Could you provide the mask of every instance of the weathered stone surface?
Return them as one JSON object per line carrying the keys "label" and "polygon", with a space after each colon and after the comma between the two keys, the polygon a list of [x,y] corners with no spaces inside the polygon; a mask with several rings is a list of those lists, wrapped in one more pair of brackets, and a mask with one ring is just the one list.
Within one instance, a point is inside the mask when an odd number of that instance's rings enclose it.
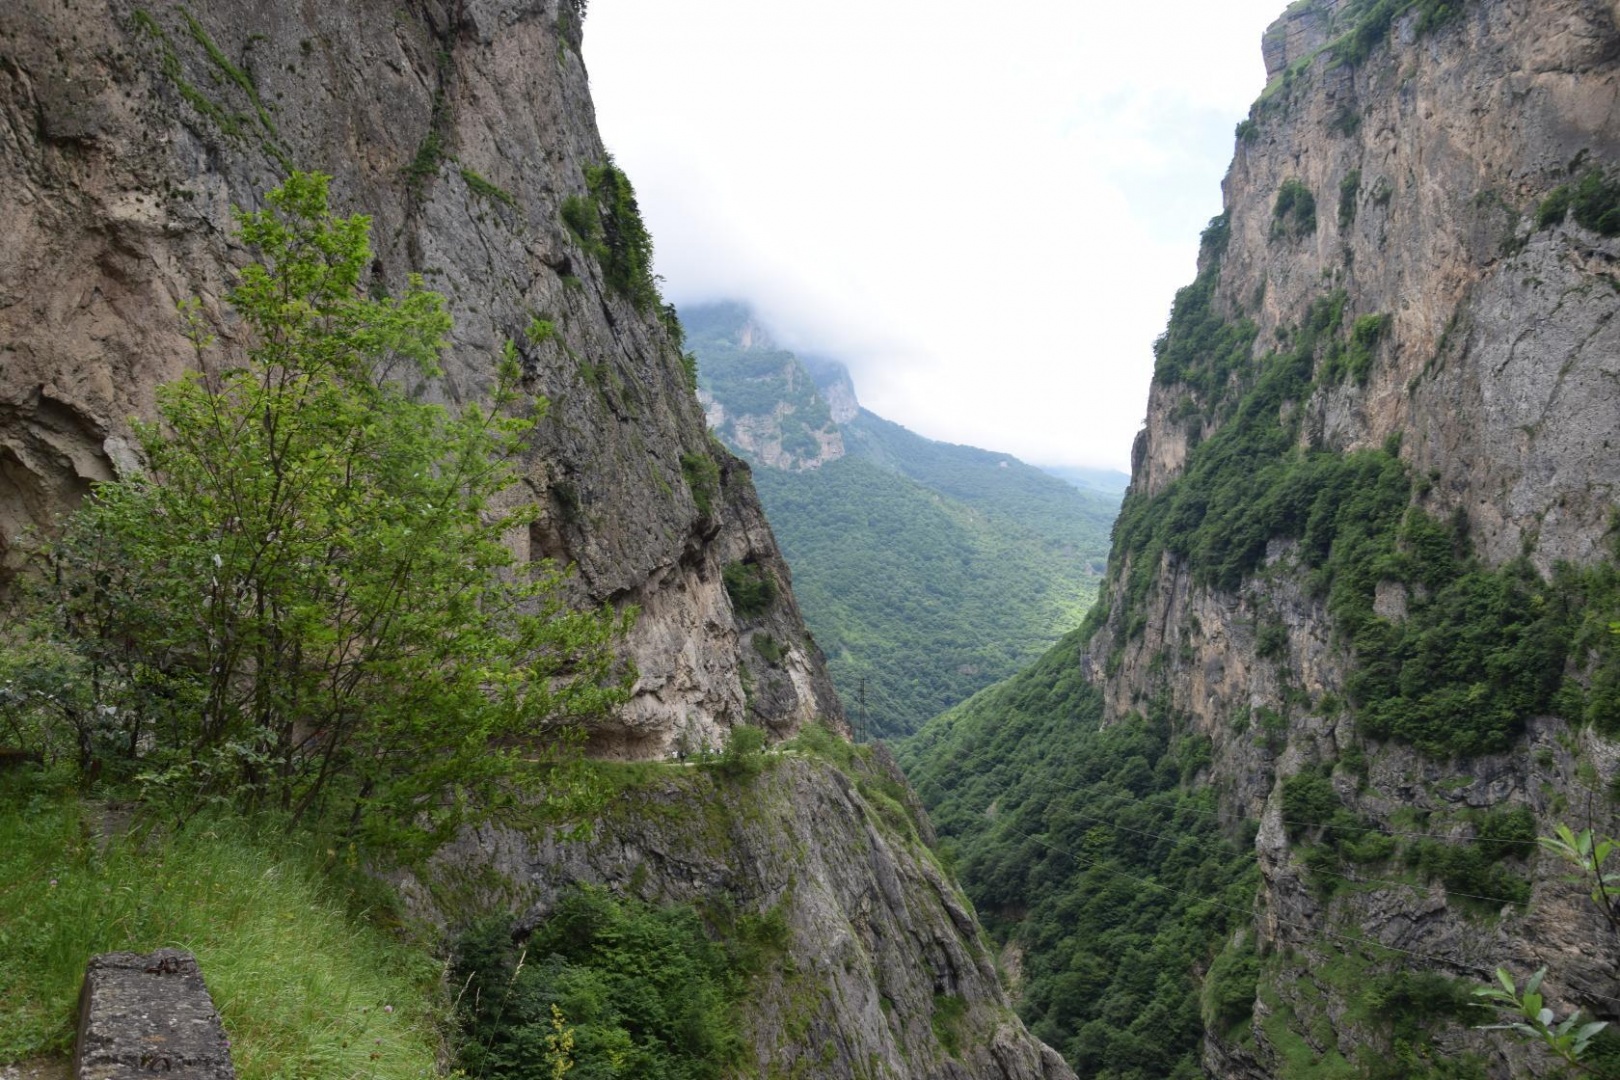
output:
{"label": "weathered stone surface", "polygon": [[158,1074],[185,1080],[235,1080],[228,1041],[195,959],[188,951],[162,948],[150,954],[110,953],[90,958],[80,1000],[80,1017],[74,1064],[74,1080],[133,1080]]}
{"label": "weathered stone surface", "polygon": [[[791,933],[787,958],[753,982],[744,1033],[759,1075],[802,1075],[822,1078],[891,1077],[921,1080],[1066,1080],[1075,1076],[1058,1054],[1025,1031],[998,981],[994,958],[967,902],[926,848],[927,823],[880,804],[870,785],[901,780],[891,758],[880,752],[844,771],[812,758],[778,754],[754,781],[727,780],[708,769],[674,767],[622,794],[586,840],[564,840],[555,832],[489,828],[468,834],[438,854],[431,879],[470,883],[462,894],[405,883],[405,895],[425,914],[445,920],[488,908],[519,912],[520,925],[540,922],[567,888],[584,882],[656,902],[726,904],[742,915],[780,911]],[[956,1031],[959,1055],[946,1054],[933,1022],[935,1009],[952,996],[965,1006]]]}
{"label": "weathered stone surface", "polygon": [[[378,286],[397,290],[414,271],[447,296],[455,323],[442,382],[429,392],[455,403],[483,394],[504,340],[524,343],[525,391],[550,402],[524,462],[522,494],[545,511],[526,539],[526,555],[574,564],[579,600],[641,609],[625,651],[644,674],[630,709],[594,735],[599,754],[656,757],[683,731],[712,744],[745,720],[787,732],[817,715],[839,724],[841,708],[789,597],[750,623],[735,619],[720,576],[728,561],[756,562],[786,586],[788,576],[747,478],[710,439],[675,347],[656,315],[615,291],[559,219],[562,200],[586,192],[585,170],[604,161],[572,18],[556,0],[453,4],[358,1],[337,5],[135,3],[131,0],[24,0],[0,5],[0,529],[0,580],[22,531],[49,528],[90,486],[131,466],[130,417],[152,415],[155,388],[197,362],[174,313],[177,300],[199,296],[227,351],[241,345],[222,299],[246,254],[232,238],[232,206],[255,207],[291,166],[330,172],[338,210],[371,214]],[[706,456],[719,460],[724,484],[704,514],[690,464]],[[768,631],[784,652],[774,670],[745,673],[758,657],[744,639]],[[555,324],[552,339],[530,346],[521,333],[537,315]],[[776,689],[750,699],[745,683],[765,681]]]}
{"label": "weathered stone surface", "polygon": [[[1526,555],[1539,569],[1606,558],[1620,469],[1620,271],[1620,239],[1600,237],[1574,222],[1538,230],[1535,212],[1549,191],[1592,166],[1620,167],[1620,9],[1605,0],[1467,0],[1450,20],[1419,33],[1419,10],[1405,12],[1358,65],[1340,63],[1332,46],[1359,5],[1300,0],[1268,31],[1262,48],[1272,77],[1293,70],[1255,110],[1223,185],[1230,232],[1215,298],[1222,315],[1257,323],[1256,359],[1297,326],[1312,300],[1342,288],[1346,323],[1373,314],[1392,318],[1365,383],[1318,389],[1302,408],[1302,444],[1349,451],[1385,446],[1393,437],[1422,490],[1417,502],[1435,518],[1465,518],[1477,552],[1492,566]],[[1385,830],[1430,814],[1443,840],[1473,835],[1456,811],[1529,807],[1541,834],[1571,817],[1613,836],[1620,825],[1609,790],[1616,777],[1616,745],[1553,717],[1534,718],[1513,750],[1468,761],[1434,761],[1399,743],[1369,743],[1341,703],[1354,658],[1291,545],[1273,543],[1263,569],[1234,594],[1206,588],[1166,555],[1138,637],[1105,627],[1085,660],[1116,718],[1162,695],[1214,744],[1209,774],[1226,821],[1260,820],[1254,851],[1263,874],[1255,932],[1263,949],[1282,949],[1242,1045],[1207,1040],[1204,1065],[1218,1078],[1286,1076],[1289,1060],[1266,1032],[1283,1024],[1314,1053],[1387,1052],[1386,1037],[1351,1018],[1346,986],[1324,975],[1336,960],[1384,973],[1405,964],[1480,982],[1500,963],[1523,976],[1545,964],[1550,1001],[1611,1020],[1620,1017],[1612,935],[1602,917],[1550,857],[1525,860],[1534,890],[1525,906],[1449,895],[1441,885],[1362,881],[1327,896],[1304,867],[1281,819],[1281,782],[1302,769],[1365,753],[1365,779],[1342,767],[1333,776],[1348,811]],[[1180,476],[1191,448],[1215,430],[1179,406],[1189,389],[1156,382],[1133,459],[1133,490],[1157,493]],[[1480,1053],[1491,1077],[1546,1075],[1545,1059],[1458,1023],[1437,1037],[1442,1051]],[[1296,178],[1316,195],[1316,231],[1282,238],[1272,230],[1278,188]],[[1391,582],[1377,588],[1377,614],[1398,621],[1417,597]],[[1258,655],[1258,626],[1283,628],[1285,647]],[[1259,709],[1287,719],[1283,730],[1259,730]],[[1360,174],[1343,216],[1339,195],[1352,172]],[[1345,945],[1346,937],[1417,955]]]}

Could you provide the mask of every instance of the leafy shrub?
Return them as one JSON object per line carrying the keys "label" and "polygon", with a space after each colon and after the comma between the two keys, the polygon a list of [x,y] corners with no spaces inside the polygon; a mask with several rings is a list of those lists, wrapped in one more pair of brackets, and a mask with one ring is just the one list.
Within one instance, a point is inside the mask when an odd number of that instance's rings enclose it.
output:
{"label": "leafy shrub", "polygon": [[757,653],[769,664],[776,665],[780,663],[786,653],[780,643],[770,634],[756,634],[753,639],[753,645]]}
{"label": "leafy shrub", "polygon": [[744,781],[751,780],[762,772],[766,763],[766,735],[762,728],[747,724],[734,727],[715,765],[718,772],[727,779],[734,781]]}
{"label": "leafy shrub", "polygon": [[720,473],[718,464],[710,454],[701,452],[683,453],[679,459],[683,475],[700,516],[704,518],[712,518],[720,487]]}
{"label": "leafy shrub", "polygon": [[1468,894],[1463,900],[1474,899],[1492,906],[1503,901],[1521,905],[1529,901],[1532,883],[1522,873],[1500,863],[1491,851],[1478,845],[1459,845],[1433,840],[1419,840],[1409,846],[1404,857],[1406,863],[1421,874],[1441,879],[1452,892]]}
{"label": "leafy shrub", "polygon": [[1359,168],[1348,172],[1341,181],[1339,191],[1338,224],[1341,233],[1349,228],[1356,218],[1361,179],[1361,173]]}
{"label": "leafy shrub", "polygon": [[1581,226],[1607,237],[1620,235],[1620,178],[1609,178],[1601,168],[1588,170],[1578,183],[1561,185],[1553,190],[1538,208],[1536,216],[1537,229],[1545,229],[1564,222],[1571,212]]}
{"label": "leafy shrub", "polygon": [[1260,969],[1259,961],[1251,942],[1246,941],[1242,947],[1223,951],[1212,963],[1205,977],[1200,996],[1201,1016],[1206,1026],[1224,1036],[1230,1035],[1237,1026],[1252,1017]]}
{"label": "leafy shrub", "polygon": [[1281,621],[1272,620],[1264,623],[1259,629],[1256,639],[1256,654],[1261,658],[1276,661],[1286,659],[1289,639],[1287,628]]}
{"label": "leafy shrub", "polygon": [[658,907],[635,900],[619,900],[600,889],[585,887],[566,895],[523,944],[514,939],[509,922],[497,918],[474,927],[459,939],[452,974],[460,992],[461,1035],[456,1054],[470,1077],[512,1078],[556,1075],[558,1027],[572,1032],[571,1077],[581,1080],[635,1077],[639,1080],[719,1080],[742,1054],[735,1009],[746,987],[746,974],[736,952],[711,939],[693,908],[680,906]]}
{"label": "leafy shrub", "polygon": [[1318,769],[1306,769],[1282,781],[1282,811],[1291,838],[1301,837],[1313,823],[1328,823],[1342,808],[1342,803],[1326,772]]}
{"label": "leafy shrub", "polygon": [[500,204],[511,208],[516,207],[516,200],[513,195],[470,168],[463,167],[460,171],[463,180],[474,195],[488,202]]}
{"label": "leafy shrub", "polygon": [[561,215],[565,224],[578,242],[589,251],[595,251],[600,239],[601,228],[598,208],[593,199],[587,196],[571,195],[564,199],[561,209]]}
{"label": "leafy shrub", "polygon": [[1351,376],[1360,384],[1364,384],[1371,362],[1373,351],[1391,326],[1394,317],[1387,313],[1360,316],[1352,325],[1348,366]]}
{"label": "leafy shrub", "polygon": [[[161,425],[137,425],[148,471],[96,486],[53,548],[40,602],[51,618],[5,627],[0,649],[30,637],[72,657],[60,695],[106,731],[77,739],[82,770],[99,758],[126,775],[138,772],[149,796],[170,800],[179,818],[217,801],[296,823],[328,814],[389,843],[433,843],[514,783],[537,778],[512,745],[541,738],[621,702],[626,687],[612,674],[612,638],[624,625],[608,611],[572,613],[560,601],[560,573],[516,574],[503,536],[531,520],[535,509],[489,510],[517,477],[510,464],[532,422],[506,416],[521,375],[512,346],[499,358],[493,405],[454,412],[420,401],[403,379],[433,380],[450,322],[441,297],[414,280],[401,298],[373,298],[362,286],[371,261],[368,218],[332,216],[325,175],[296,173],[266,196],[267,209],[238,215],[243,243],[257,254],[229,295],[246,355],[208,378],[192,375],[158,390]],[[192,308],[187,328],[199,351],[214,345]]]}
{"label": "leafy shrub", "polygon": [[723,569],[723,582],[732,603],[734,612],[741,618],[753,618],[763,613],[773,604],[778,595],[778,587],[775,580],[765,568],[756,563],[744,562],[732,562]]}
{"label": "leafy shrub", "polygon": [[1273,211],[1272,237],[1301,237],[1316,232],[1316,202],[1313,194],[1303,182],[1295,177],[1284,181],[1279,189]]}
{"label": "leafy shrub", "polygon": [[936,993],[930,1018],[932,1029],[939,1044],[952,1057],[959,1057],[961,1050],[961,1026],[967,1012],[967,1003],[961,996]]}

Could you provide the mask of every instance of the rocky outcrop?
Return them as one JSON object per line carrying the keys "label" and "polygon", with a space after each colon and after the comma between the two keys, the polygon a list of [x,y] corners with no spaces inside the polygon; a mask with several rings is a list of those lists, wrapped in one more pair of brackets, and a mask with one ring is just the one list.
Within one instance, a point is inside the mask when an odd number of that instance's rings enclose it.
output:
{"label": "rocky outcrop", "polygon": [[[1221,218],[1201,261],[1219,318],[1253,329],[1251,365],[1213,385],[1156,378],[1134,456],[1133,495],[1139,505],[1183,479],[1195,450],[1228,424],[1256,422],[1218,404],[1229,387],[1248,384],[1301,333],[1314,303],[1342,302],[1343,325],[1366,328],[1357,377],[1315,378],[1306,397],[1281,402],[1281,417],[1299,421],[1297,450],[1395,453],[1414,482],[1413,506],[1450,525],[1489,569],[1524,557],[1539,573],[1609,561],[1620,459],[1611,446],[1620,409],[1620,240],[1541,209],[1558,189],[1620,166],[1620,8],[1591,0],[1473,0],[1436,15],[1431,4],[1410,5],[1380,31],[1363,20],[1369,6],[1309,0],[1291,6],[1262,42],[1271,84],[1240,129]],[[1614,1019],[1620,978],[1606,921],[1554,860],[1520,847],[1500,855],[1531,883],[1527,901],[1473,895],[1396,863],[1312,873],[1301,852],[1322,838],[1284,823],[1283,783],[1311,769],[1331,776],[1336,802],[1366,829],[1409,844],[1466,841],[1485,812],[1528,808],[1541,835],[1567,819],[1615,834],[1616,744],[1564,716],[1532,716],[1510,751],[1449,760],[1365,735],[1346,699],[1357,650],[1330,613],[1318,570],[1293,542],[1275,538],[1239,588],[1217,588],[1170,551],[1116,548],[1109,613],[1084,662],[1116,719],[1160,701],[1214,746],[1209,772],[1226,822],[1259,821],[1255,850],[1262,875],[1254,932],[1267,956],[1251,1024],[1241,1038],[1208,1040],[1204,1064],[1218,1077],[1287,1075],[1286,1061],[1389,1052],[1388,1036],[1358,1022],[1354,1004],[1372,976],[1408,966],[1478,983],[1500,964],[1523,976],[1545,964],[1550,1001]],[[1543,1074],[1548,1062],[1511,1041],[1482,1036],[1457,1021],[1436,1027],[1436,1052],[1477,1055],[1491,1076]],[[1421,594],[1390,580],[1378,585],[1373,614],[1398,626]],[[1128,583],[1142,558],[1152,586],[1132,596]],[[1284,191],[1308,192],[1310,221]],[[1569,678],[1579,681],[1585,656],[1571,657]],[[1330,872],[1350,883],[1323,891]]]}
{"label": "rocky outcrop", "polygon": [[841,764],[795,752],[767,757],[762,774],[750,780],[703,766],[663,766],[618,793],[608,814],[583,841],[557,828],[479,830],[439,854],[426,879],[439,885],[406,884],[420,911],[444,920],[499,904],[502,910],[519,910],[519,931],[545,918],[566,889],[583,882],[658,903],[725,903],[741,915],[780,915],[788,930],[786,952],[753,980],[746,1029],[752,1075],[912,1078],[934,1080],[1064,1080],[1075,1075],[1057,1054],[1024,1031],[998,982],[994,958],[967,903],[935,860],[921,813],[892,799],[904,782],[881,747],[854,752]]}
{"label": "rocky outcrop", "polygon": [[846,424],[854,420],[862,411],[852,379],[846,366],[838,361],[801,356],[801,361],[814,380],[829,409],[834,424]]}
{"label": "rocky outcrop", "polygon": [[860,412],[846,373],[839,407],[848,415],[842,421],[810,367],[791,352],[781,349],[746,305],[725,302],[694,306],[683,311],[699,368],[699,395],[709,425],[729,447],[749,461],[766,468],[790,472],[812,470],[843,457],[848,447],[839,425]]}
{"label": "rocky outcrop", "polygon": [[[0,432],[0,559],[14,566],[19,535],[46,529],[94,483],[130,467],[130,418],[152,415],[154,389],[197,362],[175,316],[176,302],[197,296],[227,351],[237,342],[222,298],[245,255],[232,236],[232,207],[251,207],[293,167],[330,172],[339,210],[372,215],[374,288],[397,288],[414,272],[447,296],[455,322],[439,392],[450,402],[475,398],[489,385],[497,352],[509,338],[522,345],[527,391],[551,404],[523,464],[524,493],[546,511],[520,547],[575,566],[578,600],[639,608],[626,650],[643,674],[632,706],[593,737],[599,753],[657,756],[684,730],[712,743],[748,719],[785,733],[817,715],[839,723],[840,708],[792,603],[787,572],[754,498],[748,472],[709,439],[676,347],[655,311],[616,290],[560,218],[563,201],[586,193],[586,171],[608,160],[592,120],[575,4],[563,0],[360,3],[296,8],[228,2],[197,7],[104,0],[69,5],[28,0],[0,8]],[[782,585],[773,610],[739,619],[722,582],[726,565],[755,565]],[[745,644],[752,632],[770,633],[782,659],[767,665]],[[538,317],[556,330],[536,345],[523,332]]]}

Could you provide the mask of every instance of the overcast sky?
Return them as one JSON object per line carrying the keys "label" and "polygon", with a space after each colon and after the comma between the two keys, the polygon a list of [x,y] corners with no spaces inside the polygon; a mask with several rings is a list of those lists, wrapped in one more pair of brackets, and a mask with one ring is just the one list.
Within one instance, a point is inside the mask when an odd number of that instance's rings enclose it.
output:
{"label": "overcast sky", "polygon": [[590,0],[584,50],[603,138],[637,188],[668,297],[679,305],[715,299],[749,300],[787,347],[846,361],[865,406],[928,437],[1010,452],[1034,463],[1128,466],[1131,442],[1144,414],[1153,339],[1162,331],[1174,290],[1193,278],[1198,232],[1221,208],[1219,183],[1232,152],[1234,126],[1265,83],[1258,40],[1285,0],[1163,0],[1150,6],[1086,0],[1005,0],[996,4],[940,0]]}

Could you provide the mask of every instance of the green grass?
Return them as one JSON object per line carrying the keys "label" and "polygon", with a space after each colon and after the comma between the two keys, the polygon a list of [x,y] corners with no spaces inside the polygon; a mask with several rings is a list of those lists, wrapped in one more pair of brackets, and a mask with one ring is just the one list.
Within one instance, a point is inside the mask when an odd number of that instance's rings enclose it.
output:
{"label": "green grass", "polygon": [[0,977],[0,1063],[66,1055],[74,1037],[77,997],[88,958],[100,952],[178,947],[195,952],[230,1039],[238,1075],[245,1080],[279,1077],[423,1077],[435,1075],[439,1044],[440,966],[423,953],[393,940],[374,921],[355,913],[317,866],[317,857],[342,862],[342,853],[279,852],[254,838],[241,822],[218,822],[172,834],[141,827],[117,839],[98,840],[95,813],[70,793],[11,777],[0,779]]}

